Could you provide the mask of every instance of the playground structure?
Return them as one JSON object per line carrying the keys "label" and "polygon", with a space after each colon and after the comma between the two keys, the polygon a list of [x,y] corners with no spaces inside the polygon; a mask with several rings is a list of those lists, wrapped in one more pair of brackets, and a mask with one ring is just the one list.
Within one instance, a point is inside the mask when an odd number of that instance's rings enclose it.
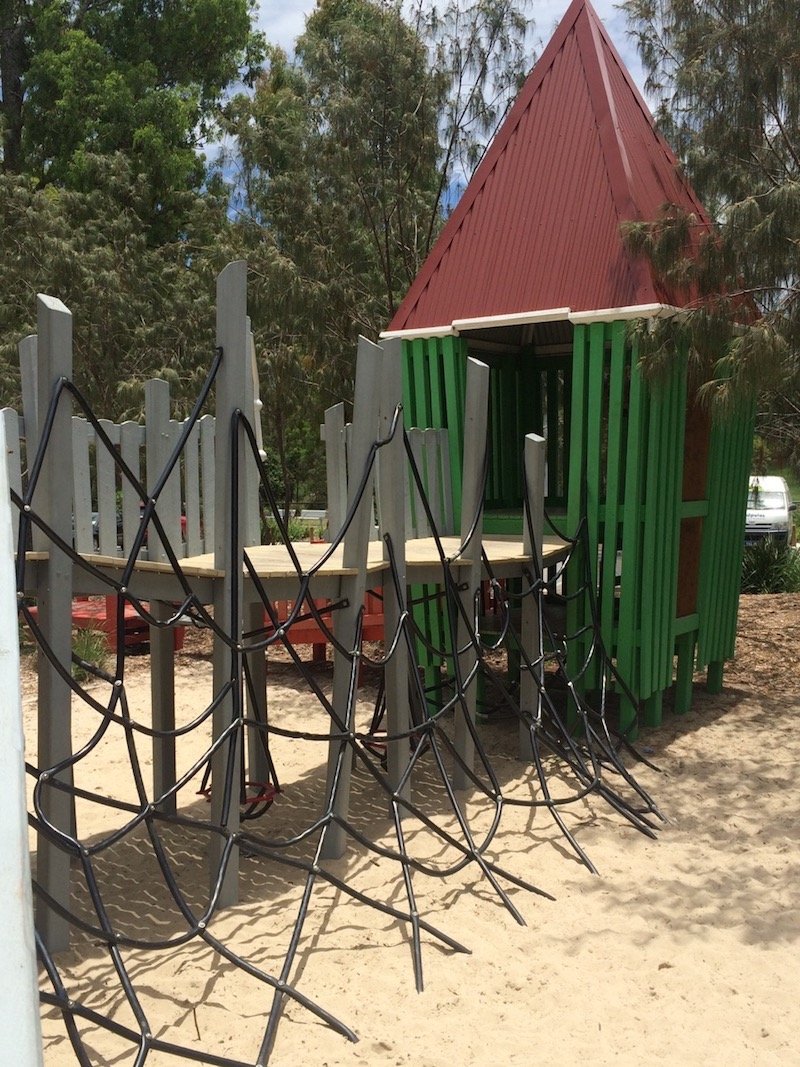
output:
{"label": "playground structure", "polygon": [[[594,870],[562,812],[593,797],[645,834],[654,835],[660,812],[630,771],[640,703],[646,722],[658,722],[677,659],[676,711],[689,707],[693,666],[707,667],[709,688],[721,686],[723,660],[732,653],[751,422],[745,416],[717,426],[688,400],[685,352],[658,382],[642,377],[627,322],[676,312],[692,295],[665,292],[621,243],[620,223],[653,216],[666,200],[691,208],[707,224],[590,5],[575,0],[380,345],[360,342],[348,460],[329,465],[330,544],[290,543],[262,461],[247,315],[245,264],[231,264],[218,279],[217,349],[191,418],[173,426],[161,384],[138,438],[166,419],[143,459],[86,406],[72,379],[70,314],[59,301],[40,297],[38,337],[23,343],[26,456],[14,466],[18,414],[8,415],[18,615],[38,642],[38,751],[26,766],[34,791],[29,820],[38,838],[34,890],[42,1003],[60,1013],[78,1062],[89,1062],[83,1035],[88,1026],[145,1065],[152,1054],[218,1064],[267,1063],[287,1002],[354,1040],[350,1025],[301,990],[297,948],[323,886],[379,911],[407,929],[417,987],[423,987],[423,934],[455,952],[465,947],[418,912],[415,879],[447,879],[471,867],[518,922],[523,917],[503,885],[541,892],[488,855],[507,804],[548,811],[577,860]],[[140,947],[154,955],[183,947],[207,950],[258,985],[266,1001],[258,1044],[229,1057],[151,1024],[142,976],[125,955]],[[244,871],[297,873],[303,890],[293,919],[252,931],[255,945],[228,945],[211,928],[221,908],[235,908]],[[73,593],[115,598],[117,642],[113,672],[86,663],[90,685],[70,675]],[[213,679],[207,705],[183,720],[175,715],[174,630],[188,624],[214,634]],[[103,875],[104,857],[115,850],[133,853],[164,916],[166,931],[125,925]],[[317,809],[286,832],[271,829],[298,783],[284,782],[273,751],[280,739],[315,748],[322,789]],[[479,688],[517,725],[518,754],[528,771],[524,798],[504,794],[478,721]],[[79,935],[99,946],[120,985],[115,1012],[75,993],[63,952]],[[134,614],[150,632],[152,699],[145,715],[129,705],[123,624]],[[302,727],[276,722],[269,696],[269,659],[278,648],[288,655],[307,694]],[[367,591],[382,598],[383,647],[371,660],[381,679],[369,717],[358,705]],[[336,863],[357,849],[392,865],[396,882],[385,896],[363,891]],[[90,784],[85,771],[111,734],[125,737],[127,783]],[[98,499],[96,528],[75,476],[73,409],[83,418]],[[333,649],[333,683],[327,691],[295,648],[309,622]],[[201,900],[185,888],[181,866],[187,839],[199,842],[209,888]],[[381,837],[369,832],[351,801],[353,780],[386,818]],[[89,839],[81,830],[86,807],[106,812],[107,829]],[[284,543],[261,545],[263,517],[278,523]],[[258,946],[277,941],[279,965],[266,968]],[[434,864],[419,843],[427,835],[445,858]],[[200,757],[183,755],[189,737],[202,739]],[[490,621],[482,613],[487,590],[497,611]],[[196,794],[210,786],[210,806]]]}
{"label": "playground structure", "polygon": [[[657,219],[667,204],[693,216],[695,240],[712,230],[709,217],[684,178],[590,2],[573,0],[384,335],[404,342],[404,404],[415,426],[447,427],[455,455],[462,437],[457,414],[467,358],[484,359],[491,371],[491,462],[487,480],[485,527],[488,531],[519,531],[523,491],[517,440],[532,431],[547,440],[547,511],[554,528],[571,538],[586,523],[586,562],[592,574],[589,597],[571,599],[569,629],[575,633],[597,613],[604,643],[634,699],[622,692],[621,726],[636,730],[636,704],[642,703],[645,724],[660,723],[664,693],[675,684],[674,707],[679,714],[690,707],[694,669],[707,669],[707,688],[714,693],[721,688],[725,660],[733,656],[753,415],[749,408],[717,421],[694,402],[687,382],[687,350],[675,350],[671,366],[655,379],[643,375],[630,324],[678,314],[695,302],[696,294],[669,289],[624,242],[624,224]],[[583,681],[591,689],[599,682],[591,670]],[[586,651],[576,645],[573,672]]]}
{"label": "playground structure", "polygon": [[[40,297],[37,350],[38,433],[20,494],[12,493],[17,517],[16,579],[19,593],[36,596],[36,618],[21,596],[20,615],[39,645],[38,754],[27,766],[34,783],[31,824],[38,835],[35,882],[37,950],[46,976],[42,1002],[59,1010],[79,1061],[86,1059],[81,1030],[87,1026],[139,1051],[139,1063],[156,1053],[225,1064],[268,1061],[284,1006],[291,1000],[351,1039],[354,1031],[292,983],[297,947],[321,882],[403,923],[409,931],[417,986],[423,983],[422,933],[458,952],[463,946],[417,913],[414,879],[425,876],[442,879],[473,865],[516,919],[523,920],[502,882],[540,892],[487,855],[507,802],[548,810],[579,861],[594,869],[561,815],[563,807],[593,794],[645,834],[653,835],[659,811],[620,758],[625,739],[615,737],[603,701],[590,706],[566,672],[567,640],[547,633],[545,567],[562,569],[572,545],[542,535],[542,443],[529,435],[524,447],[529,505],[523,538],[485,537],[482,531],[488,371],[474,360],[469,363],[464,396],[465,447],[460,472],[459,534],[406,538],[406,494],[395,490],[411,478],[428,519],[434,512],[402,424],[400,344],[360,344],[344,522],[330,544],[259,545],[258,503],[280,519],[259,454],[249,360],[244,263],[226,267],[218,284],[218,347],[203,394],[160,469],[149,469],[144,484],[84,404],[70,376],[70,314],[58,301]],[[234,1060],[154,1032],[124,954],[135,946],[167,950],[184,943],[204,945],[272,993],[259,1047]],[[114,557],[75,549],[72,449],[72,405],[80,407],[120,477],[144,505],[130,549]],[[131,605],[151,629],[152,687],[150,715],[134,714],[127,701],[125,642],[118,642],[113,674],[85,663],[93,683],[80,685],[69,674],[72,595],[75,591],[117,595],[120,606]],[[281,968],[273,974],[222,943],[209,928],[220,908],[236,905],[241,865],[302,871],[306,886]],[[182,549],[181,509],[165,493],[214,388],[215,550],[190,557]],[[321,810],[288,840],[270,835],[270,812],[292,794],[271,757],[271,741],[284,735],[328,753],[319,772],[327,779]],[[103,856],[135,844],[175,932],[167,935],[117,926],[113,890],[102,881]],[[531,788],[526,799],[504,797],[475,721],[479,678],[496,692],[517,722],[521,756],[529,764]],[[206,627],[214,634],[214,677],[208,705],[187,721],[175,721],[173,627],[179,623]],[[125,1023],[73,995],[59,955],[78,931],[104,946],[117,974],[126,1011]],[[374,664],[383,676],[369,726],[356,717],[364,597],[369,586],[382,589],[385,647]],[[270,721],[266,665],[274,647],[288,651],[309,691],[305,728],[288,730]],[[407,906],[358,891],[328,863],[349,848],[366,849],[394,863]],[[292,627],[303,611],[317,617],[334,648],[333,684],[327,695],[293,648]],[[488,581],[504,601],[502,635],[520,665],[518,683],[500,675],[481,634],[478,606],[481,584]],[[123,733],[130,760],[128,793],[116,782],[89,786],[83,770],[112,732]],[[351,778],[357,771],[386,812],[395,843],[370,839],[350,810]],[[208,867],[208,894],[200,903],[184,894],[176,849],[187,834],[200,836]],[[409,589],[433,589],[444,638],[416,627]],[[425,687],[416,657],[420,645],[437,658],[441,677],[434,695]],[[87,805],[107,812],[108,831],[88,841],[80,828]],[[438,840],[449,859],[436,865],[416,854],[420,830]],[[181,754],[184,737],[205,734],[203,756],[186,764]],[[611,680],[614,671],[598,640],[587,659]],[[483,809],[488,822],[478,836],[466,801]],[[277,626],[274,604],[289,599],[295,613]],[[373,482],[381,539],[372,542]],[[331,623],[316,613],[319,597],[331,601]],[[195,795],[211,777],[210,811]],[[152,748],[153,780],[146,781],[141,760]],[[415,799],[415,784],[421,774],[426,781],[424,806]],[[73,750],[74,733],[89,739]]]}

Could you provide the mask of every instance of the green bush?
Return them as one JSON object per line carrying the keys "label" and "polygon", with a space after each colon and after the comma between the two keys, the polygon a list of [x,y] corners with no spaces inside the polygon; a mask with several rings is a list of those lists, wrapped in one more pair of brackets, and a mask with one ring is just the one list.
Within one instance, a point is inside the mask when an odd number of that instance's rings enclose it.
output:
{"label": "green bush", "polygon": [[106,635],[101,630],[90,628],[78,628],[73,633],[72,650],[73,654],[72,669],[73,678],[77,681],[83,683],[92,679],[95,675],[91,667],[104,671],[111,658]]}
{"label": "green bush", "polygon": [[770,538],[765,539],[745,548],[742,565],[741,593],[773,593],[800,592],[800,552],[783,543]]}
{"label": "green bush", "polygon": [[[289,518],[287,525],[287,531],[291,542],[308,540],[311,532],[311,528],[308,523],[295,518]],[[264,544],[277,544],[282,542],[282,537],[276,520],[271,517],[262,522],[262,538]]]}

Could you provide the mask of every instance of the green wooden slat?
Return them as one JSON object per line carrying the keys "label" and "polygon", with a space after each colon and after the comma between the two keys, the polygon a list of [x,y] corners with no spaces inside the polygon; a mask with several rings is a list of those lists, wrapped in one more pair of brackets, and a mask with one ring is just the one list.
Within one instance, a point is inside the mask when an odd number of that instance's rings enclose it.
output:
{"label": "green wooden slat", "polygon": [[[525,356],[525,352],[520,366],[519,389],[520,433],[523,443],[525,434],[531,432],[542,433],[540,393],[539,383],[541,379],[541,371],[532,349]],[[515,492],[515,505],[521,507],[523,496],[523,476],[522,451],[520,453],[519,477]]]}
{"label": "green wooden slat", "polygon": [[677,472],[680,466],[679,435],[679,417],[678,402],[680,373],[677,366],[673,366],[663,386],[663,406],[660,430],[660,444],[662,485],[658,497],[658,525],[660,533],[656,540],[657,555],[653,657],[653,692],[662,691],[671,684],[672,676],[674,605],[673,593],[676,576],[676,566],[674,562],[678,533],[676,525],[678,513],[677,499],[679,492]]}
{"label": "green wooden slat", "polygon": [[461,472],[463,448],[464,388],[466,368],[466,345],[458,338],[443,338],[442,343],[442,362],[445,402],[448,415],[448,432],[453,490],[453,506],[455,515],[460,515],[462,492]]}
{"label": "green wooden slat", "polygon": [[623,403],[626,328],[623,322],[615,322],[611,329],[611,344],[606,465],[606,484],[603,565],[601,602],[601,631],[604,644],[609,654],[614,656],[616,651],[614,645],[614,618],[616,602],[616,553],[621,479],[624,474],[625,457],[621,445],[624,438]]}
{"label": "green wooden slat", "polygon": [[719,423],[716,428],[714,446],[713,492],[712,499],[713,513],[713,552],[708,564],[709,574],[709,586],[707,590],[705,607],[707,644],[712,654],[710,659],[716,659],[717,635],[721,618],[720,609],[720,584],[724,570],[723,546],[724,540],[725,501],[731,486],[732,465],[728,462],[729,450],[732,444],[725,425]]}
{"label": "green wooden slat", "polygon": [[660,404],[657,392],[652,386],[648,388],[649,402],[649,416],[645,430],[647,441],[647,461],[643,489],[643,509],[642,552],[640,564],[641,571],[640,646],[640,669],[639,696],[644,700],[652,693],[653,591],[654,552],[655,546],[655,524],[653,515],[655,487],[655,477],[659,463],[657,430],[660,413]]}
{"label": "green wooden slat", "polygon": [[674,709],[677,714],[684,714],[690,709],[692,700],[692,683],[696,635],[693,630],[677,636],[678,667],[675,685]]}
{"label": "green wooden slat", "polygon": [[503,381],[497,367],[493,367],[490,375],[489,426],[492,439],[492,447],[489,462],[488,479],[493,501],[499,504],[503,500],[502,487],[502,464],[508,454],[509,442],[507,438],[507,428],[503,414]]}
{"label": "green wooden slat", "polygon": [[682,489],[683,426],[682,417],[684,406],[681,385],[683,380],[680,361],[676,359],[671,370],[666,392],[666,414],[663,443],[665,486],[662,505],[663,509],[661,585],[659,595],[659,622],[656,655],[657,670],[655,677],[656,687],[662,691],[672,684],[674,645],[674,623],[677,583],[677,555],[679,544],[679,500]]}
{"label": "green wooden slat", "polygon": [[733,652],[732,643],[728,653],[728,634],[732,627],[735,634],[735,618],[741,569],[741,557],[743,549],[743,525],[737,531],[734,520],[737,500],[741,500],[748,473],[751,444],[751,434],[745,439],[735,418],[731,418],[726,435],[727,440],[724,456],[726,460],[727,488],[718,536],[719,551],[725,562],[725,567],[721,575],[717,598],[714,633],[714,660],[723,660]]}
{"label": "green wooden slat", "polygon": [[441,338],[432,342],[430,350],[429,382],[430,396],[430,426],[439,428],[447,426],[448,413],[446,407],[446,400],[444,388],[444,377],[443,368],[444,360],[441,348]]}
{"label": "green wooden slat", "polygon": [[[599,590],[598,577],[598,547],[600,543],[601,453],[605,383],[605,323],[596,323],[589,326],[589,359],[588,366],[586,488],[586,513],[590,579],[596,596]],[[587,687],[596,688],[599,683],[599,659],[595,658],[587,671]],[[591,635],[587,634],[584,640],[583,655],[587,653]]]}
{"label": "green wooden slat", "polygon": [[719,517],[718,506],[717,470],[720,441],[719,428],[712,423],[708,465],[706,493],[709,505],[708,515],[704,523],[702,544],[698,593],[698,611],[700,618],[697,652],[697,665],[700,669],[707,664],[706,652],[710,630],[711,598],[713,594],[713,581],[716,562],[716,546]]}
{"label": "green wooden slat", "polygon": [[[641,575],[640,568],[642,541],[642,504],[641,499],[643,472],[646,461],[646,411],[647,399],[638,364],[638,355],[635,349],[629,354],[630,372],[627,433],[624,445],[627,457],[624,494],[622,544],[622,573],[620,587],[619,621],[617,645],[617,663],[621,676],[637,698],[640,692],[640,657],[637,636],[640,630]],[[621,711],[620,728],[627,729],[633,721],[633,709],[624,705]]]}
{"label": "green wooden slat", "polygon": [[559,370],[557,365],[549,368],[546,375],[547,429],[547,440],[548,490],[550,495],[559,496],[558,488],[561,484],[563,476],[561,470],[562,457],[559,439],[560,435],[558,418],[561,405],[561,399],[559,387]]}
{"label": "green wooden slat", "polygon": [[605,323],[592,323],[589,328],[590,337],[588,373],[588,398],[586,477],[587,489],[586,508],[590,550],[590,570],[595,588],[597,588],[597,553],[593,550],[599,542],[599,510],[601,495],[601,447],[604,389],[605,345]]}
{"label": "green wooden slat", "polygon": [[[709,514],[705,524],[701,558],[700,589],[698,604],[700,620],[697,660],[699,669],[733,654],[743,540],[743,518],[746,487],[751,455],[753,418],[750,410],[726,420],[717,420],[713,423],[709,464]],[[715,670],[721,678],[721,666]]]}
{"label": "green wooden slat", "polygon": [[504,379],[506,384],[504,391],[504,409],[509,415],[511,445],[507,463],[501,463],[502,479],[502,494],[503,506],[511,506],[516,500],[520,499],[522,459],[524,436],[519,408],[520,386],[520,375],[517,367],[509,367]]}
{"label": "green wooden slat", "polygon": [[430,416],[429,372],[430,362],[430,343],[425,348],[420,357],[414,364],[414,388],[416,404],[416,416],[415,425],[422,427],[427,427],[431,425]]}
{"label": "green wooden slat", "polygon": [[[659,487],[655,497],[654,522],[656,533],[655,541],[653,602],[652,611],[651,678],[652,692],[657,693],[663,689],[663,649],[669,638],[671,623],[666,606],[667,594],[669,555],[668,543],[670,537],[669,508],[672,485],[670,465],[671,457],[670,437],[672,428],[672,382],[671,377],[662,383],[660,416],[658,428],[659,472]],[[648,724],[657,725],[651,718]]]}
{"label": "green wooden slat", "polygon": [[651,385],[648,427],[648,454],[644,500],[644,534],[642,554],[641,663],[640,697],[647,699],[655,690],[654,661],[657,615],[655,602],[658,594],[658,560],[657,555],[658,539],[662,533],[660,526],[661,513],[662,433],[664,410],[663,384],[658,382]]}
{"label": "green wooden slat", "polygon": [[736,468],[732,472],[732,483],[728,499],[727,524],[724,531],[728,546],[729,564],[726,597],[720,622],[719,645],[719,659],[730,659],[734,651],[739,592],[741,581],[741,566],[744,544],[743,532],[746,495],[752,455],[752,443],[753,431],[752,420],[734,419],[731,431],[737,443],[735,451],[737,462]]}
{"label": "green wooden slat", "polygon": [[711,584],[708,597],[707,616],[707,626],[709,663],[718,662],[717,672],[721,683],[722,671],[720,641],[719,637],[724,616],[724,601],[723,586],[726,571],[730,565],[730,556],[726,552],[725,523],[728,511],[727,501],[735,483],[736,461],[731,455],[736,443],[731,437],[729,425],[720,425],[715,458],[715,499],[714,556],[710,570]]}
{"label": "green wooden slat", "polygon": [[681,523],[681,502],[683,487],[683,473],[685,446],[686,400],[686,361],[682,356],[675,368],[674,374],[672,416],[672,493],[670,501],[670,526],[671,532],[668,577],[666,625],[669,631],[663,649],[663,666],[662,683],[665,688],[672,684],[673,655],[675,640],[675,619],[677,608]]}
{"label": "green wooden slat", "polygon": [[729,659],[734,652],[743,545],[744,512],[746,503],[746,487],[750,469],[752,448],[752,418],[734,418],[730,433],[736,443],[732,451],[735,457],[735,464],[731,464],[731,483],[727,499],[726,524],[721,534],[725,537],[728,557],[728,566],[724,588],[724,599],[718,621],[718,654],[715,659]]}
{"label": "green wooden slat", "polygon": [[566,500],[567,484],[567,473],[569,469],[571,441],[572,397],[572,385],[573,367],[571,361],[564,364],[562,393],[564,417],[564,437],[566,445],[566,451],[562,461],[562,477],[563,495]]}
{"label": "green wooden slat", "polygon": [[[582,496],[587,430],[586,413],[588,386],[588,328],[581,324],[574,327],[570,443],[570,459],[567,510],[567,534],[574,537],[581,519]],[[584,607],[577,598],[570,597],[567,607],[567,631],[571,634],[576,632],[584,618]],[[570,567],[566,571],[567,594],[573,594],[579,588],[582,565],[581,553],[579,548],[575,553]],[[577,642],[572,642],[568,649],[568,669],[571,676],[575,677],[582,662],[582,649],[578,647]]]}
{"label": "green wooden slat", "polygon": [[402,348],[402,384],[403,406],[403,417],[405,425],[412,425],[414,400],[413,395],[413,365],[415,356],[414,349],[415,342],[405,341]]}

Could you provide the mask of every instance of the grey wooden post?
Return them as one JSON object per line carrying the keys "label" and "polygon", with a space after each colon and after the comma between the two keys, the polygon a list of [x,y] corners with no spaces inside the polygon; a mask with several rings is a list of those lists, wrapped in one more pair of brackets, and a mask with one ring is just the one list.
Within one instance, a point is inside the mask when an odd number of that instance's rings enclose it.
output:
{"label": "grey wooden post", "polygon": [[324,436],[326,456],[326,476],[328,540],[333,541],[341,530],[345,517],[347,498],[347,465],[344,412],[344,404],[340,402],[326,410],[322,430]]}
{"label": "grey wooden post", "polygon": [[[148,494],[152,494],[167,465],[172,449],[170,429],[170,399],[168,382],[154,379],[145,383],[145,440],[147,483]],[[175,727],[174,632],[166,627],[150,626],[149,631],[151,658],[151,693],[153,728],[157,730],[172,731]],[[153,796],[157,799],[173,787],[176,779],[176,746],[174,737],[153,737]],[[174,551],[178,548],[176,540],[180,533],[180,502],[179,481],[176,470],[162,490],[157,510]],[[164,545],[151,522],[148,533],[148,558],[154,561],[167,562],[168,556]],[[173,609],[167,601],[151,600],[149,607],[155,618],[164,621],[172,615]],[[170,815],[177,811],[176,798],[172,796],[158,808]]]}
{"label": "grey wooden post", "polygon": [[[242,260],[227,265],[217,279],[217,312],[216,343],[222,349],[223,357],[216,384],[215,467],[216,492],[214,538],[215,567],[224,571],[224,577],[215,582],[214,617],[233,643],[232,650],[216,637],[214,642],[213,673],[215,698],[226,686],[230,688],[213,713],[213,737],[218,739],[243,714],[242,665],[242,631],[243,605],[242,548],[249,531],[245,528],[246,500],[249,487],[243,433],[237,428],[240,450],[238,471],[232,472],[232,438],[234,414],[238,409],[249,415],[254,410],[247,316],[247,264]],[[239,830],[239,770],[241,755],[241,729],[236,729],[215,753],[212,762],[211,821],[234,835]],[[221,884],[219,902],[223,905],[232,905],[238,900],[239,846],[233,846]],[[212,834],[210,841],[210,873],[213,890],[225,843],[221,836]],[[234,515],[234,477],[239,495],[238,506]],[[226,773],[229,766],[234,768],[229,782]]]}
{"label": "grey wooden post", "polygon": [[[460,534],[465,558],[470,562],[458,569],[457,578],[465,587],[460,595],[462,610],[459,614],[457,633],[457,647],[465,649],[458,660],[463,678],[474,668],[478,658],[473,643],[474,596],[480,585],[482,568],[481,550],[483,527],[483,476],[487,439],[489,367],[471,357],[467,364],[464,431],[464,445]],[[474,766],[474,741],[467,720],[474,724],[477,700],[477,677],[464,693],[464,703],[456,711],[454,742],[456,750],[469,769]],[[456,763],[452,782],[456,789],[468,789],[472,783],[464,769]]]}
{"label": "grey wooden post", "polygon": [[[386,647],[396,632],[407,599],[406,558],[405,554],[406,504],[405,482],[407,465],[403,440],[402,413],[394,437],[379,453],[380,476],[378,483],[381,536],[391,538],[400,599],[396,595],[391,573],[384,574],[384,628]],[[387,663],[385,673],[387,734],[391,736],[407,731],[410,725],[409,704],[409,659],[406,641],[401,638],[394,655]],[[402,403],[402,342],[398,339],[388,339],[383,342],[382,383],[379,431],[381,438],[387,438],[397,405]],[[410,745],[408,738],[404,737],[399,741],[389,743],[387,753],[388,780],[393,789],[397,789],[408,766]],[[409,781],[401,792],[405,799],[410,800],[411,788]],[[389,561],[388,546],[384,541],[383,559]]]}
{"label": "grey wooden post", "polygon": [[[98,549],[101,555],[119,556],[117,525],[117,498],[116,493],[117,477],[115,456],[96,438],[97,501],[98,507]],[[100,425],[112,441],[119,446],[121,428],[108,420],[100,419]]]}
{"label": "grey wooden post", "polygon": [[[135,541],[139,529],[141,517],[141,501],[138,493],[124,477],[121,482],[122,498],[123,556],[128,556]],[[120,427],[120,451],[121,457],[137,478],[146,483],[146,477],[142,477],[140,458],[141,446],[145,431],[141,425],[127,420]],[[146,558],[146,549],[142,549],[142,558]]]}
{"label": "grey wooden post", "polygon": [[[526,476],[525,492],[527,513],[523,518],[523,549],[526,556],[536,556],[530,570],[535,576],[542,576],[542,548],[544,524],[545,464],[545,438],[534,434],[527,434],[524,443],[524,460]],[[539,693],[542,680],[541,654],[542,648],[540,615],[541,607],[541,590],[534,596],[529,595],[523,598],[521,610],[521,641],[524,661],[520,666],[520,707],[535,718],[539,708]],[[526,722],[519,720],[519,759],[530,760],[533,756],[530,729]],[[526,516],[530,516],[530,527]]]}
{"label": "grey wooden post", "polygon": [[[348,484],[348,510],[354,504],[362,475],[365,470],[369,452],[377,436],[382,356],[381,348],[360,336],[358,344],[357,363]],[[347,604],[335,612],[333,621],[335,637],[347,649],[354,650],[359,615],[366,592],[366,565],[372,508],[373,475],[371,474],[350,527],[344,537],[343,562],[346,569],[355,569],[355,573],[341,579],[340,594]],[[345,742],[332,742],[329,750],[327,785],[327,796],[332,800],[334,812],[345,819],[348,813],[353,749]],[[358,670],[349,657],[334,649],[333,707],[346,730],[352,730],[355,708],[355,686],[350,696],[351,670]],[[346,833],[335,821],[328,828],[321,853],[322,858],[335,858],[344,854]],[[340,733],[340,727],[332,720],[331,734]]]}
{"label": "grey wooden post", "polygon": [[[174,632],[173,628],[149,626],[150,644],[152,722],[154,730],[175,731],[175,680],[174,657]],[[176,744],[174,736],[153,737],[153,798],[161,797],[174,786],[176,779]],[[159,600],[151,600],[148,607],[155,618],[164,621],[170,618],[174,609],[170,603]],[[177,809],[176,799],[174,794],[158,806],[159,810],[173,815]]]}
{"label": "grey wooden post", "polygon": [[28,464],[29,469],[38,444],[39,434],[38,388],[37,384],[38,374],[38,340],[36,335],[29,335],[22,340],[18,346],[23,413]]}
{"label": "grey wooden post", "polygon": [[[145,385],[145,421],[147,484],[148,493],[152,494],[159,479],[165,470],[173,448],[173,430],[170,420],[170,395],[168,382],[152,378]],[[181,508],[180,475],[179,464],[176,464],[159,497],[157,512],[173,551],[180,558],[181,525],[180,520]],[[167,562],[167,553],[152,523],[148,532],[148,558],[160,562]]]}
{"label": "grey wooden post", "polygon": [[[72,542],[72,472],[71,405],[69,394],[61,395],[35,495],[34,506],[47,524],[67,543]],[[72,561],[34,527],[33,549],[49,553],[40,568],[36,592],[43,638],[60,664],[70,671],[71,658]],[[39,294],[37,301],[38,351],[38,426],[43,428],[54,387],[59,380],[72,378],[72,315],[60,300]],[[40,649],[38,657],[38,760],[43,771],[71,756],[71,689]],[[45,891],[63,908],[70,908],[70,854],[39,833],[38,837],[37,878]],[[44,819],[67,835],[73,831],[73,802],[69,794],[45,785],[40,795]],[[69,924],[40,897],[37,901],[37,927],[51,952],[68,948]],[[71,772],[61,772],[60,779],[71,781]]]}

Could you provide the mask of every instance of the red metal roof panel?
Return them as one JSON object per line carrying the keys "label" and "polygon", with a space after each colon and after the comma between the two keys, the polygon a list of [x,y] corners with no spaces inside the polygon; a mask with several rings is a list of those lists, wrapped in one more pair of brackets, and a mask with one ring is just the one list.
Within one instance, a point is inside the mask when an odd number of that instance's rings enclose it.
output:
{"label": "red metal roof panel", "polygon": [[624,245],[620,231],[623,221],[654,218],[665,201],[695,212],[705,227],[709,223],[695,195],[677,172],[674,156],[655,129],[649,112],[588,0],[574,0],[524,85],[514,105],[388,328],[395,330],[442,326],[455,320],[567,307],[580,311],[663,302],[684,303],[679,294],[666,292],[656,283],[647,264],[633,257]]}

